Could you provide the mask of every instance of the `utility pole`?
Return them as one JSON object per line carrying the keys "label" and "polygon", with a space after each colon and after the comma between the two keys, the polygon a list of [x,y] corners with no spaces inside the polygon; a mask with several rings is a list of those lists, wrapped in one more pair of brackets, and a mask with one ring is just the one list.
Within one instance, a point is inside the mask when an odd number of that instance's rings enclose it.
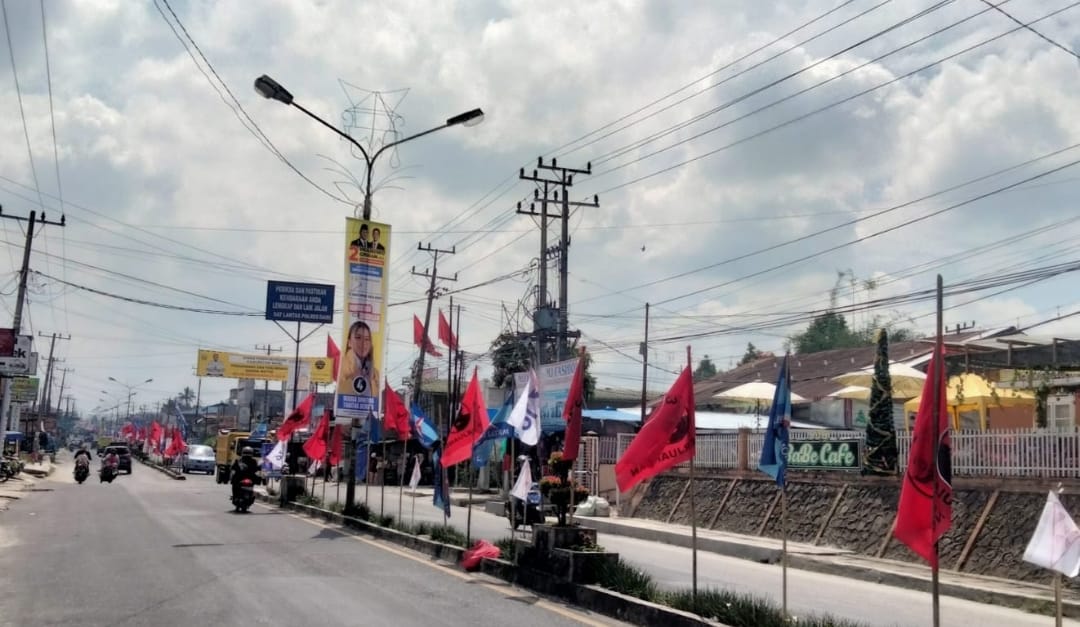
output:
{"label": "utility pole", "polygon": [[[21,322],[29,271],[30,254],[31,254],[35,226],[38,222],[36,211],[31,211],[29,217],[16,216],[3,214],[2,206],[0,206],[0,218],[4,218],[27,222],[27,229],[22,262],[19,274],[19,282],[15,309],[12,326],[13,334],[17,340],[21,330]],[[0,424],[6,424],[9,431],[13,428],[10,411],[10,393],[11,377],[4,376],[2,382],[2,398],[0,398]],[[42,211],[40,225],[47,225],[65,226],[66,219],[63,214],[59,222],[47,220],[46,215]]]}
{"label": "utility pole", "polygon": [[[540,200],[541,210],[539,214],[535,211],[535,202],[528,211],[522,210],[519,202],[518,213],[541,217],[540,293],[534,320],[538,359],[541,364],[545,362],[545,345],[553,329],[556,340],[555,357],[558,361],[564,358],[569,339],[581,337],[579,331],[569,331],[568,312],[568,252],[571,241],[569,231],[570,207],[599,207],[598,197],[594,196],[592,201],[570,201],[569,192],[575,174],[591,175],[591,161],[584,169],[558,166],[556,158],[545,164],[541,156],[531,175],[526,175],[523,167],[519,172],[519,179],[531,181],[543,185],[542,197],[538,187],[534,192],[534,198]],[[546,291],[546,271],[548,259],[556,256],[559,261],[559,296],[556,312],[548,303]],[[552,217],[560,219],[560,236],[558,245],[548,248],[547,243],[547,220]],[[548,212],[549,194],[551,201],[561,205],[561,210],[556,216]],[[551,172],[550,177],[541,175],[540,170]]]}
{"label": "utility pole", "polygon": [[423,343],[428,341],[432,304],[436,294],[436,284],[437,280],[457,281],[457,272],[451,277],[439,276],[437,270],[439,255],[456,254],[456,247],[446,250],[434,248],[429,244],[425,247],[421,242],[418,246],[418,250],[428,252],[434,256],[431,271],[416,272],[415,266],[411,269],[411,273],[416,276],[422,276],[430,279],[430,284],[428,289],[425,315],[423,327],[424,335],[421,345],[414,378],[414,389],[413,402],[419,403],[422,381],[423,370],[426,352]]}
{"label": "utility pole", "polygon": [[[43,408],[44,410],[44,416],[48,416],[50,409],[52,396],[51,392],[53,372],[55,344],[57,339],[66,340],[70,340],[70,336],[64,337],[60,334],[54,333],[51,336],[50,347],[47,365],[44,390],[41,392],[43,402],[39,403],[37,415],[38,431],[42,428]],[[33,452],[36,454],[38,450],[38,440],[35,434],[33,441]],[[42,337],[50,337],[43,333],[38,334]],[[30,428],[26,431],[32,431]]]}
{"label": "utility pole", "polygon": [[[268,398],[268,380],[264,380],[264,392],[263,411],[262,415],[265,422],[269,425],[270,419],[268,407],[269,407]],[[273,352],[281,352],[282,348],[273,349],[269,344],[265,346],[256,345],[256,350],[265,350],[268,356]],[[249,431],[251,430],[249,423]]]}
{"label": "utility pole", "polygon": [[74,369],[70,368],[60,368],[59,370],[62,372],[60,390],[58,395],[57,412],[59,415],[61,406],[63,404],[64,396],[64,392],[66,381],[66,375],[70,372],[74,372]]}
{"label": "utility pole", "polygon": [[641,424],[644,425],[647,411],[647,379],[648,357],[648,341],[650,304],[646,302],[645,311],[645,317],[644,340],[641,344],[640,349],[640,353],[642,356],[643,369],[642,380],[641,405]]}

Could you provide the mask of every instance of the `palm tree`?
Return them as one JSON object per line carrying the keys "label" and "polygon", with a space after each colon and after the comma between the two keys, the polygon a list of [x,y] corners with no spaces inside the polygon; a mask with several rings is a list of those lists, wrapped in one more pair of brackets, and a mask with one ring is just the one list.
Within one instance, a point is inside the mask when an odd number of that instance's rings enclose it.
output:
{"label": "palm tree", "polygon": [[190,409],[192,406],[192,402],[195,400],[196,396],[195,392],[189,387],[185,386],[182,392],[178,397],[180,401],[181,405],[184,409]]}

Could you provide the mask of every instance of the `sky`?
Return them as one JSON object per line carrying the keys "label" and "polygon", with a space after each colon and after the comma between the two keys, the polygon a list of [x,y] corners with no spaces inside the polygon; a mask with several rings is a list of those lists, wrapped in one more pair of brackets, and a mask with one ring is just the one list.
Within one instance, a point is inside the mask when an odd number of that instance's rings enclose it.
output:
{"label": "sky", "polygon": [[[295,350],[284,331],[262,317],[267,279],[331,283],[343,292],[344,221],[362,202],[365,165],[349,144],[293,107],[262,98],[251,86],[264,73],[289,89],[297,101],[370,148],[436,126],[455,114],[480,106],[486,115],[480,126],[449,128],[387,151],[374,163],[373,219],[391,224],[389,336],[383,371],[398,386],[416,357],[411,320],[422,308],[432,257],[417,244],[456,251],[439,259],[440,283],[462,307],[461,343],[488,377],[490,343],[502,330],[531,330],[540,243],[538,222],[516,211],[534,198],[535,184],[517,177],[541,158],[592,173],[575,176],[570,198],[600,205],[575,208],[570,217],[568,308],[571,328],[580,330],[601,388],[640,389],[645,303],[650,304],[649,389],[663,391],[686,361],[708,355],[720,370],[734,365],[748,345],[777,352],[816,313],[837,305],[856,328],[881,320],[925,334],[933,331],[935,275],[946,283],[945,323],[991,328],[1040,324],[1030,334],[1080,335],[1076,273],[1050,270],[1077,261],[1080,105],[1080,10],[1072,0],[1010,0],[995,10],[980,0],[610,1],[559,4],[509,1],[258,1],[5,0],[0,64],[0,204],[6,217],[44,211],[51,222],[34,236],[23,328],[43,356],[55,332],[57,364],[67,369],[66,390],[82,413],[127,401],[151,407],[197,383],[194,368],[198,348],[254,354],[256,345]],[[5,315],[13,315],[26,223],[3,218],[0,290]],[[340,319],[305,340],[301,355],[323,355],[328,332],[341,344]],[[202,404],[224,400],[235,381],[204,380]],[[548,296],[559,297],[553,261]]]}

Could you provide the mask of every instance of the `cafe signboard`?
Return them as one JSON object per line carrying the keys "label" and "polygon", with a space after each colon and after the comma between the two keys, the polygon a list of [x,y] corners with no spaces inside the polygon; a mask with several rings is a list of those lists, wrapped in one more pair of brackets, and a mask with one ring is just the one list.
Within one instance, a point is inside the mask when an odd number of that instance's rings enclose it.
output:
{"label": "cafe signboard", "polygon": [[796,441],[790,441],[788,464],[788,469],[805,470],[857,470],[861,469],[860,439],[852,439]]}

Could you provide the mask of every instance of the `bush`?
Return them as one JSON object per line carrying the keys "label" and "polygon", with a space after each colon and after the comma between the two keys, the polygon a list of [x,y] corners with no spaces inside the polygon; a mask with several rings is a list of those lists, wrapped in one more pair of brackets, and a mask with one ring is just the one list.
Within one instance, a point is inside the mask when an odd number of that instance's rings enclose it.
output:
{"label": "bush", "polygon": [[494,545],[500,549],[502,559],[511,560],[513,559],[514,551],[514,537],[504,537],[495,541]]}
{"label": "bush", "polygon": [[380,526],[388,528],[393,528],[395,523],[395,518],[391,515],[384,515],[382,516],[375,516],[374,522]]}
{"label": "bush", "polygon": [[330,503],[327,507],[327,509],[333,512],[338,513],[342,513],[344,510],[344,503],[337,501],[335,501]]}
{"label": "bush", "polygon": [[299,499],[300,503],[304,505],[316,507],[320,507],[323,501],[318,497],[314,495],[304,495]]}
{"label": "bush", "polygon": [[352,517],[360,520],[369,521],[372,519],[372,513],[365,503],[354,504],[353,508]]}
{"label": "bush", "polygon": [[466,536],[455,528],[448,526],[433,526],[430,532],[431,540],[458,547],[467,548],[466,543]]}
{"label": "bush", "polygon": [[601,566],[598,573],[600,585],[611,590],[647,601],[653,601],[657,599],[658,589],[650,574],[619,559],[612,563]]}

